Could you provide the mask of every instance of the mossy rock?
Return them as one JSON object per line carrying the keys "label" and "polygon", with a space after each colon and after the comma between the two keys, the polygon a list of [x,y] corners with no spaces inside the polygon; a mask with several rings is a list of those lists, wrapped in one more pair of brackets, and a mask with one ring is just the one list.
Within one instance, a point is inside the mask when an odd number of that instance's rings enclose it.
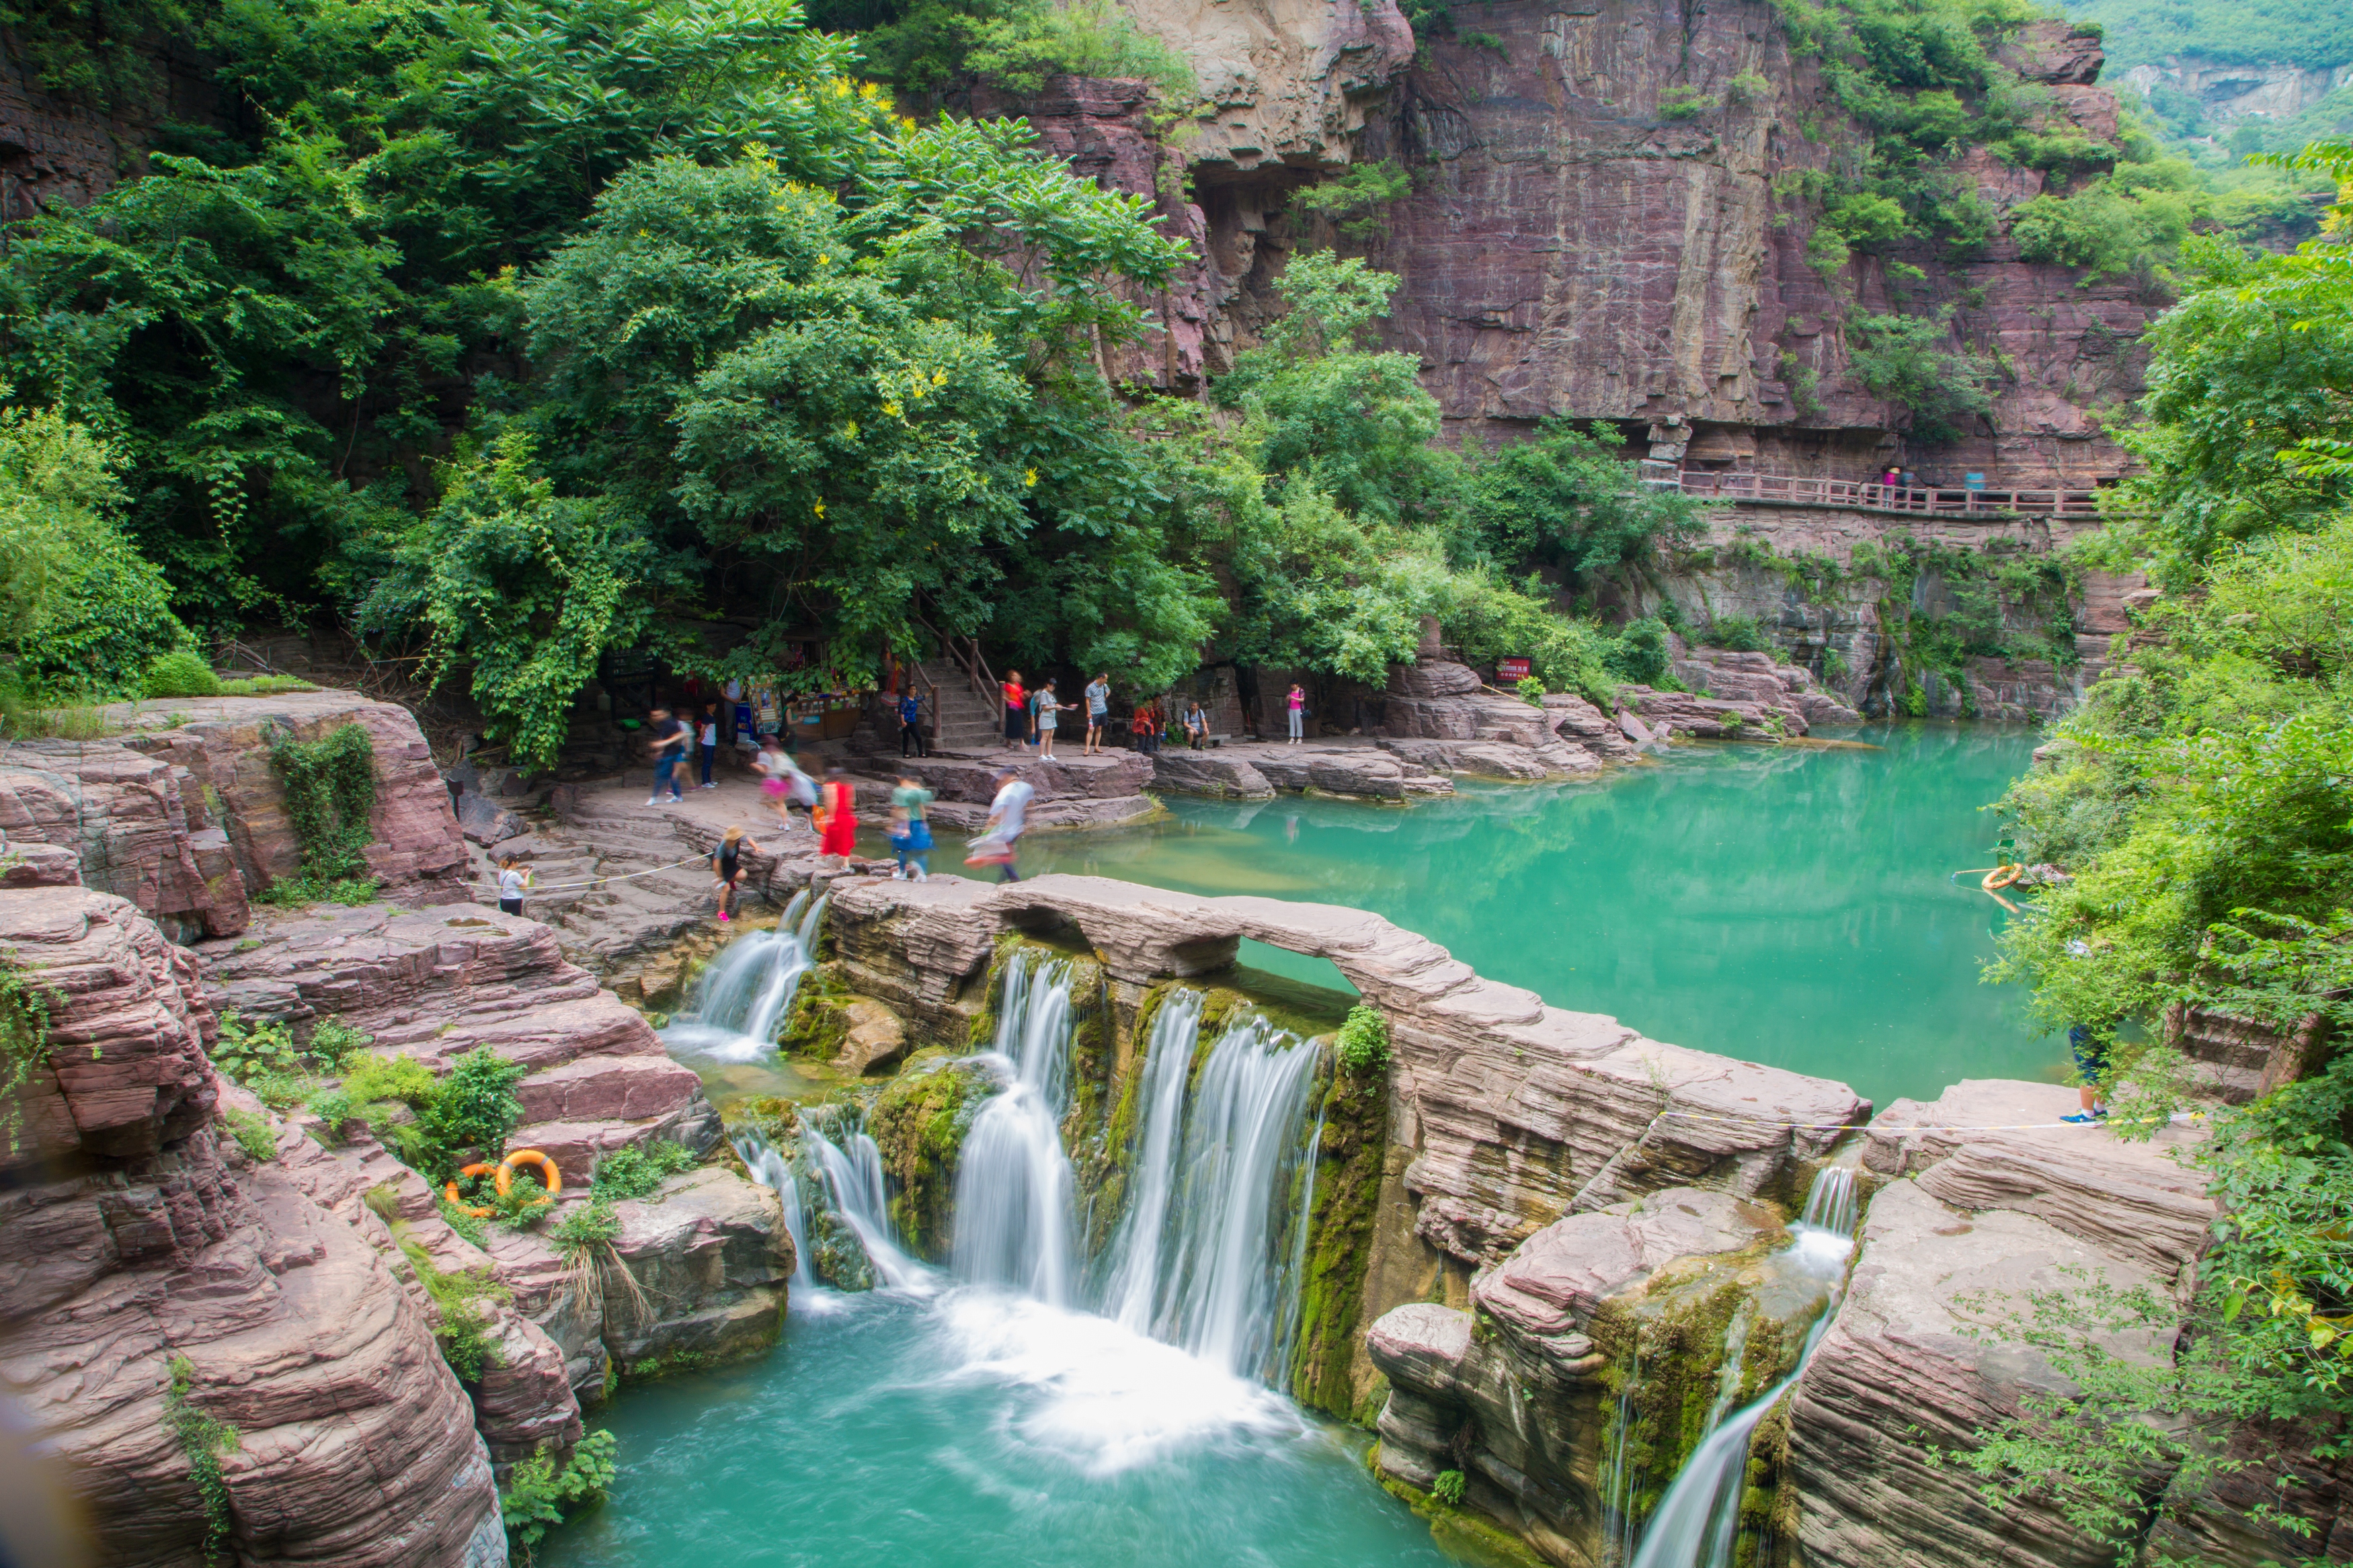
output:
{"label": "mossy rock", "polygon": [[868,1131],[875,1140],[893,1187],[892,1219],[900,1234],[918,1254],[935,1260],[944,1258],[952,1245],[955,1188],[962,1144],[979,1109],[1000,1087],[996,1075],[981,1061],[944,1052],[923,1052],[877,1096],[868,1112]]}
{"label": "mossy rock", "polygon": [[1305,1268],[1300,1285],[1299,1326],[1290,1372],[1292,1395],[1302,1404],[1345,1418],[1356,1413],[1352,1370],[1383,1175],[1388,1095],[1335,1069],[1332,1037],[1326,1034],[1311,1043],[1321,1053],[1321,1140],[1315,1152],[1314,1207],[1309,1217]]}

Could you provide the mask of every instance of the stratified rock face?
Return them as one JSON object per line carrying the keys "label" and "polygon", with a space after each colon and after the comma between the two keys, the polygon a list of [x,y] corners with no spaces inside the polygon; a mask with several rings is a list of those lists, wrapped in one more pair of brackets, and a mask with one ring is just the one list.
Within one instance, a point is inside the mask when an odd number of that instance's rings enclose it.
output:
{"label": "stratified rock face", "polygon": [[467,853],[447,795],[415,719],[406,710],[345,692],[319,691],[267,698],[204,699],[107,709],[107,720],[125,731],[103,742],[22,742],[0,747],[0,834],[13,843],[44,843],[71,848],[79,858],[84,883],[127,898],[179,940],[235,935],[246,928],[248,895],[299,871],[301,864],[268,751],[273,734],[311,742],[350,721],[368,730],[375,759],[377,798],[366,861],[388,894],[415,904],[464,897]]}
{"label": "stratified rock face", "polygon": [[[301,859],[269,753],[273,735],[311,742],[349,723],[360,723],[369,733],[375,763],[375,841],[366,847],[367,864],[388,895],[415,905],[464,898],[468,854],[444,784],[413,714],[406,709],[344,691],[321,690],[262,697],[175,700],[160,709],[109,709],[110,718],[139,723],[121,744],[187,772],[226,826],[237,866],[255,890],[299,872]],[[153,728],[159,710],[174,727]]]}
{"label": "stratified rock face", "polygon": [[[1806,1326],[1825,1302],[1826,1284],[1778,1267],[1766,1249],[1785,1237],[1778,1214],[1721,1193],[1672,1189],[1553,1223],[1472,1285],[1472,1311],[1419,1302],[1392,1309],[1369,1330],[1366,1350],[1391,1386],[1379,1419],[1381,1469],[1427,1490],[1442,1470],[1461,1470],[1472,1506],[1508,1523],[1553,1563],[1584,1565],[1609,1562],[1609,1543],[1622,1537],[1621,1510],[1654,1502],[1683,1455],[1690,1405],[1704,1410],[1754,1395],[1793,1365]],[[1736,1350],[1726,1339],[1740,1319]]]}
{"label": "stratified rock face", "polygon": [[644,1018],[560,954],[554,931],[536,921],[474,905],[448,905],[415,911],[375,905],[351,910],[319,909],[293,915],[264,910],[245,942],[207,944],[206,953],[221,1005],[252,1018],[306,1024],[332,1015],[374,1037],[377,1051],[411,1056],[440,1074],[466,1052],[484,1047],[531,1069],[516,1089],[525,1113],[512,1142],[547,1152],[572,1181],[584,1178],[598,1155],[624,1145],[667,1138],[703,1151],[717,1138],[718,1121],[692,1071],[670,1058]]}
{"label": "stratified rock face", "polygon": [[[1750,460],[1762,470],[1861,476],[1902,450],[1874,433],[1906,429],[1909,412],[1872,395],[1854,375],[1845,300],[1806,263],[1816,205],[1774,195],[1792,175],[1826,170],[1857,137],[1809,59],[1793,58],[1777,11],[1765,0],[1732,0],[1697,11],[1662,0],[1604,0],[1567,12],[1529,0],[1458,8],[1455,37],[1431,37],[1360,146],[1359,157],[1398,156],[1426,174],[1391,212],[1374,261],[1402,275],[1388,334],[1394,346],[1418,354],[1450,421],[1516,429],[1548,415],[1639,422],[1663,456]],[[1973,348],[2002,353],[2017,379],[1999,390],[1991,430],[1911,458],[1913,466],[1987,471],[2018,486],[2078,482],[2122,471],[2126,460],[2095,416],[2138,393],[2137,340],[2150,312],[2131,283],[2112,279],[2084,288],[2074,268],[2024,263],[2004,233],[1970,261],[1951,264],[1925,244],[1890,256],[1927,272],[1903,303],[1908,312],[1955,305],[1955,327]],[[2038,24],[2010,51],[2016,68],[2051,94],[2053,130],[2113,138],[2116,110],[2110,94],[2083,85],[2096,69],[2097,46],[2061,24]],[[1963,171],[1999,214],[2044,191],[2045,176],[1978,155]],[[1883,260],[1865,258],[1841,284],[1866,313],[1894,311]],[[1679,90],[1711,106],[1685,119],[1662,114],[1662,100]],[[1816,378],[1802,403],[1791,382],[1802,371]]]}
{"label": "stratified rock face", "polygon": [[1703,1186],[1743,1196],[1789,1195],[1800,1168],[1869,1109],[1845,1086],[1649,1041],[1610,1018],[1547,1007],[1531,992],[1482,979],[1440,947],[1362,910],[1255,898],[1206,898],[1059,873],[1002,887],[940,878],[924,884],[866,881],[836,885],[828,921],[847,984],[899,1008],[925,1043],[957,1046],[966,1040],[996,939],[1009,932],[1076,936],[1100,955],[1112,980],[1130,984],[1211,973],[1231,965],[1242,936],[1332,962],[1388,1020],[1397,1052],[1390,1137],[1416,1152],[1403,1177],[1421,1238],[1465,1265],[1489,1265],[1552,1220],[1669,1186]]}
{"label": "stratified rock face", "polygon": [[113,744],[46,740],[0,747],[0,830],[13,848],[37,845],[67,849],[79,858],[83,883],[125,897],[178,937],[234,934],[248,920],[246,884],[229,851],[228,834],[211,821],[204,796],[185,770]]}
{"label": "stratified rock face", "polygon": [[1783,735],[1804,736],[1813,725],[1852,726],[1862,721],[1858,712],[1816,685],[1806,668],[1779,663],[1768,653],[1682,649],[1679,644],[1672,671],[1687,690],[1663,691],[1631,684],[1620,688],[1619,700],[1623,709],[1640,718],[1650,732],[1662,739],[1677,734],[1712,739],[1760,739]]}
{"label": "stratified rock face", "polygon": [[[2018,1410],[2021,1394],[2067,1386],[2033,1351],[1974,1338],[1971,1327],[2025,1310],[2027,1291],[2081,1289],[2089,1275],[2125,1289],[2143,1286],[2182,1298],[2215,1211],[2197,1170],[2168,1157],[2184,1135],[2172,1130],[2149,1145],[2120,1143],[2103,1128],[2054,1126],[2075,1104],[2073,1092],[2054,1086],[1969,1079],[1930,1104],[1898,1100],[1873,1127],[1864,1163],[1893,1180],[1871,1199],[1848,1295],[1797,1389],[1783,1485],[1796,1488],[1797,1534],[1804,1561],[1812,1566],[2103,1564],[2114,1556],[2041,1504],[2016,1501],[1998,1512],[1985,1506],[1970,1471],[1928,1462],[1931,1451],[1969,1448],[1976,1434]],[[2165,1354],[2170,1332],[2122,1347],[2130,1354]]]}
{"label": "stratified rock face", "polygon": [[1385,748],[1407,762],[1441,772],[1531,782],[1591,775],[1638,752],[1611,720],[1579,696],[1548,693],[1539,705],[1488,689],[1476,670],[1445,657],[1436,646],[1426,646],[1416,664],[1392,666],[1385,700]]}
{"label": "stratified rock face", "polygon": [[1299,170],[1344,166],[1353,160],[1353,137],[1365,124],[1365,110],[1414,54],[1413,31],[1393,0],[1343,5],[1316,0],[1132,0],[1124,8],[1140,26],[1187,57],[1206,105],[1185,151],[1193,165],[1246,173],[1268,166]]}
{"label": "stratified rock face", "polygon": [[219,1092],[204,1051],[214,1025],[187,961],[131,903],[100,892],[51,888],[0,891],[0,942],[16,972],[50,998],[50,1071],[36,1079],[25,1107],[29,1138],[10,1155],[14,1195],[0,1209],[0,1379],[72,1479],[102,1563],[193,1563],[206,1531],[203,1509],[165,1412],[174,1357],[192,1364],[190,1404],[239,1429],[239,1444],[221,1459],[229,1504],[229,1543],[239,1558],[479,1568],[505,1560],[491,1467],[465,1396],[437,1350],[424,1315],[380,1260],[391,1239],[374,1215],[378,1245],[320,1205],[278,1160],[257,1163],[212,1121]]}

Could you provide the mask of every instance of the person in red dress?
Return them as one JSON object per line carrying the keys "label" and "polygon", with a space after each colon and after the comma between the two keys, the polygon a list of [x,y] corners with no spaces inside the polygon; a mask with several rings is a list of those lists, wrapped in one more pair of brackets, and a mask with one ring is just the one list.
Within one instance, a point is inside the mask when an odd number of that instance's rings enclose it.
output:
{"label": "person in red dress", "polygon": [[1005,737],[1008,748],[1025,749],[1029,735],[1028,694],[1022,684],[1020,672],[1017,669],[1008,671],[1008,679],[1001,683],[1005,710]]}
{"label": "person in red dress", "polygon": [[823,814],[820,844],[820,856],[845,863],[854,851],[856,826],[853,786],[839,764],[828,766],[819,805]]}

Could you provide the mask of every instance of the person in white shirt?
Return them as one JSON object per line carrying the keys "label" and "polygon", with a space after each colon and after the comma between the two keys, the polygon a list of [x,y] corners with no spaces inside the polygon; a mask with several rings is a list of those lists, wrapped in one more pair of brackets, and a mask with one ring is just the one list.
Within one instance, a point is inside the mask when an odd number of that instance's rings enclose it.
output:
{"label": "person in white shirt", "polygon": [[1000,841],[1004,857],[1000,882],[1015,882],[1020,879],[1017,869],[1018,842],[1026,828],[1026,808],[1035,795],[1034,787],[1021,779],[1017,772],[1008,768],[997,774],[999,788],[992,802],[983,837]]}
{"label": "person in white shirt", "polygon": [[716,704],[705,704],[699,725],[698,737],[700,758],[700,780],[698,788],[713,790],[716,786],[713,776],[714,763],[718,742],[718,714]]}
{"label": "person in white shirt", "polygon": [[523,912],[523,891],[532,882],[532,872],[519,865],[515,856],[510,855],[501,858],[498,881],[500,893],[499,905],[501,912],[520,917]]}

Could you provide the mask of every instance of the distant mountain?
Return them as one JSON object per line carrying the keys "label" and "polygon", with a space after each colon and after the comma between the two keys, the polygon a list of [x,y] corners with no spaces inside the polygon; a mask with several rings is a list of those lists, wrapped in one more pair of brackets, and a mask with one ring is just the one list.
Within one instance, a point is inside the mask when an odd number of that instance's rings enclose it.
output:
{"label": "distant mountain", "polygon": [[2343,0],[2065,0],[2069,16],[2103,24],[2111,79],[2137,66],[2161,64],[2169,56],[2191,56],[2218,65],[2294,66],[2307,71],[2329,71],[2353,63],[2353,8]]}

